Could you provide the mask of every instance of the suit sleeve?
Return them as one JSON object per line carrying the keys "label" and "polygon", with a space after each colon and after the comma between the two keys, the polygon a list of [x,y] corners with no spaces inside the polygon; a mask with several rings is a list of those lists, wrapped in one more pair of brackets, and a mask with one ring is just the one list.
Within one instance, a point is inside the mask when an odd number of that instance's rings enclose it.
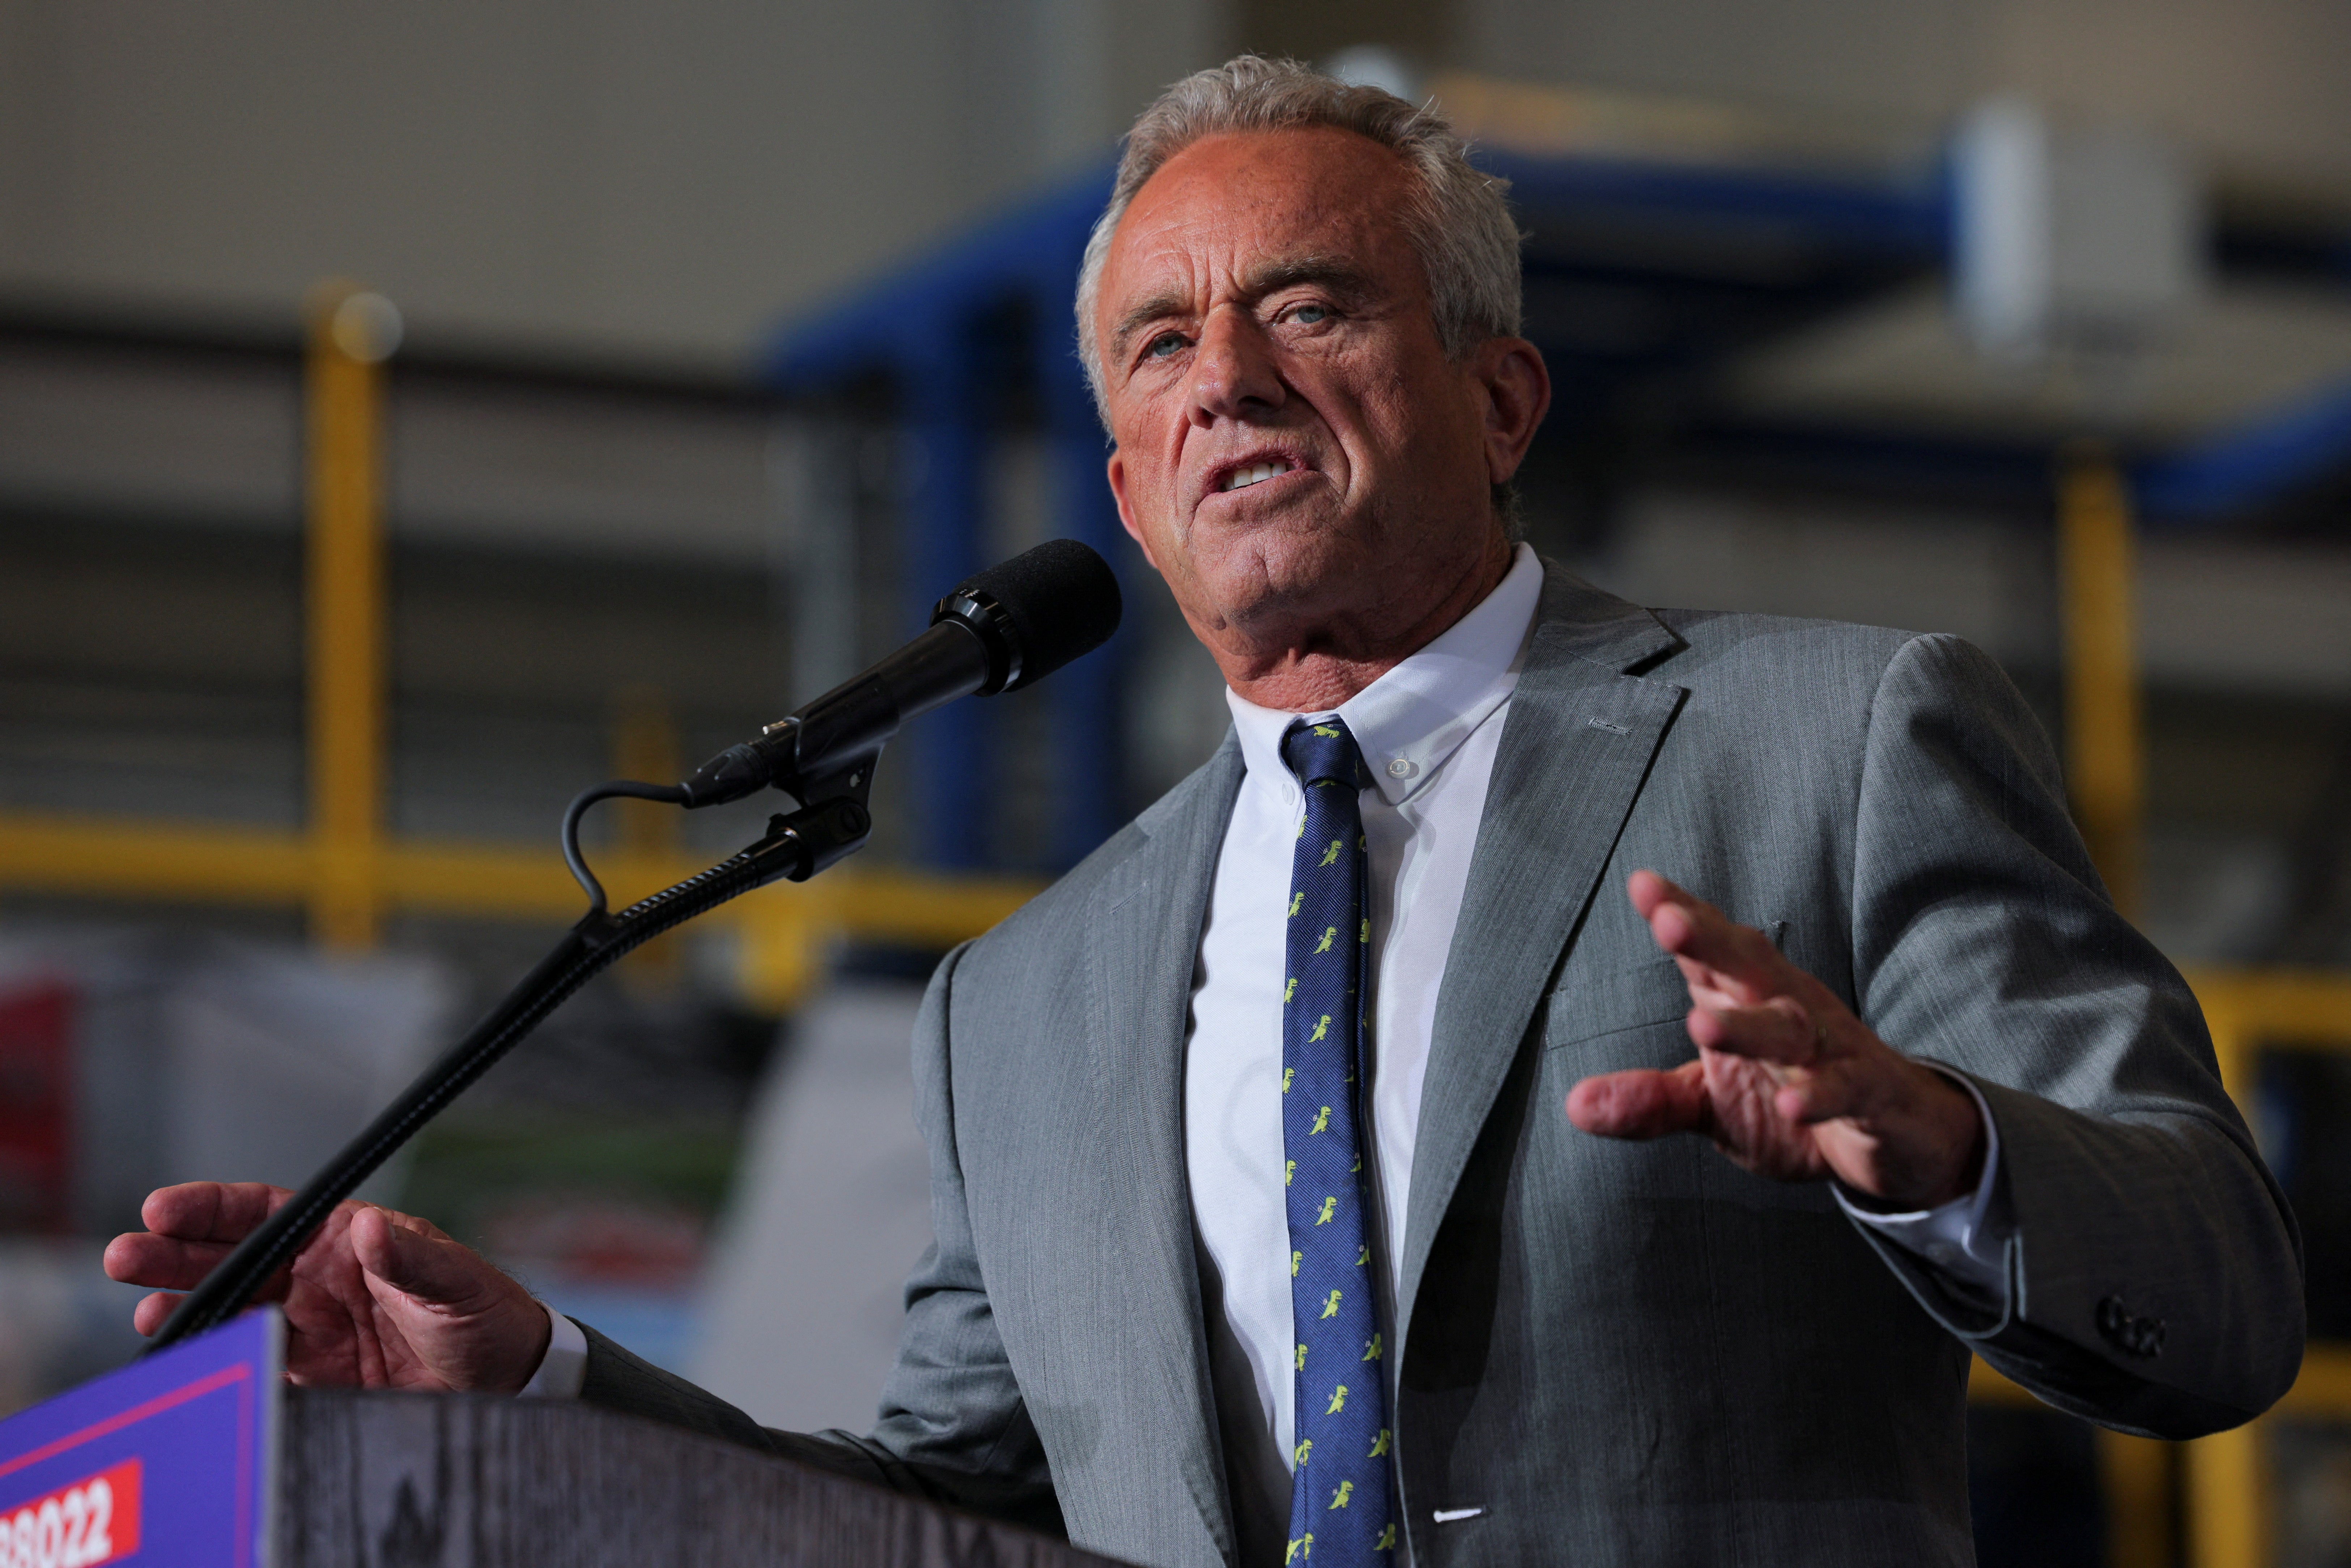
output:
{"label": "suit sleeve", "polygon": [[1907,642],[1889,661],[1874,697],[1854,841],[1852,928],[1860,1014],[1892,1045],[1962,1071],[1980,1087],[2001,1139],[1999,1196],[2011,1229],[2005,1249],[2006,1301],[1994,1311],[1953,1297],[1919,1259],[1863,1230],[1923,1307],[1996,1368],[2053,1405],[2124,1431],[2179,1440],[2238,1425],[2269,1407],[2294,1380],[2305,1332],[2299,1239],[2286,1205],[2222,1085],[2199,1009],[2178,971],[2112,907],[2065,810],[2055,760],[2042,729],[1996,664],[1960,639],[1929,635]]}
{"label": "suit sleeve", "polygon": [[995,1325],[966,1212],[954,1125],[948,1020],[953,977],[965,950],[959,947],[944,961],[931,981],[914,1031],[915,1112],[931,1159],[935,1239],[905,1286],[906,1320],[875,1429],[863,1437],[838,1429],[803,1435],[766,1428],[721,1399],[631,1354],[591,1329],[581,1399],[807,1462],[856,1479],[1062,1536],[1065,1532],[1044,1455]]}

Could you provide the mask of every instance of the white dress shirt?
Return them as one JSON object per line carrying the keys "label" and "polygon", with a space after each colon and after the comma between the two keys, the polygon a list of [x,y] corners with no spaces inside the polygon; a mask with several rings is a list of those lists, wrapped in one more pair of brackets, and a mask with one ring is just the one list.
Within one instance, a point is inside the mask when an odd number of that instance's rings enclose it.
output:
{"label": "white dress shirt", "polygon": [[[1303,793],[1278,754],[1283,732],[1300,716],[1259,707],[1228,691],[1246,773],[1222,845],[1195,971],[1185,1079],[1186,1151],[1215,1389],[1245,1560],[1287,1538],[1293,1423],[1292,1333],[1280,1082],[1289,876]],[[1376,1200],[1367,1218],[1384,1261],[1382,1319],[1393,1323],[1399,1255],[1431,1029],[1498,746],[1543,582],[1541,564],[1523,544],[1503,581],[1458,623],[1335,710],[1355,737],[1376,784],[1362,797],[1372,947],[1367,1131]],[[1999,1155],[1996,1127],[1970,1083],[1952,1075],[1976,1100],[1991,1140],[1976,1194],[1915,1215],[1864,1212],[1837,1195],[1848,1213],[1919,1256],[1969,1299],[1997,1304],[2006,1297],[2001,1259],[2006,1231],[1988,1216]],[[585,1369],[587,1343],[576,1324],[549,1309],[553,1338],[524,1396],[576,1397]]]}
{"label": "white dress shirt", "polygon": [[[1292,1328],[1280,1096],[1287,910],[1294,835],[1304,807],[1301,789],[1279,756],[1280,737],[1300,716],[1259,707],[1228,691],[1246,772],[1223,842],[1195,974],[1186,1067],[1186,1152],[1216,1391],[1244,1559],[1287,1536],[1293,1433]],[[1539,559],[1522,544],[1505,580],[1460,622],[1335,710],[1356,739],[1375,784],[1362,796],[1371,940],[1366,1131],[1376,1199],[1368,1217],[1384,1262],[1383,1320],[1392,1322],[1421,1097],[1437,1004],[1500,737],[1544,580]],[[1973,1300],[2001,1300],[2001,1241],[1985,1220],[1999,1153],[1992,1145],[1978,1192],[1934,1211],[1899,1216],[1845,1210],[1919,1255]]]}

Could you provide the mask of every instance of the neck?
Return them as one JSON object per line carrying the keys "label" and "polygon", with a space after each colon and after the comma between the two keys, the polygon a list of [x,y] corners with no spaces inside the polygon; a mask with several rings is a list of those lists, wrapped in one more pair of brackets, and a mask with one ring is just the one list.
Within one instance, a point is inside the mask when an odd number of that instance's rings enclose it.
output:
{"label": "neck", "polygon": [[1401,625],[1395,624],[1393,605],[1372,611],[1338,612],[1284,627],[1277,634],[1255,638],[1233,635],[1239,629],[1228,626],[1225,637],[1213,637],[1196,626],[1234,693],[1261,707],[1296,713],[1334,710],[1453,626],[1499,586],[1514,559],[1514,548],[1497,532],[1489,549],[1467,563],[1440,593]]}

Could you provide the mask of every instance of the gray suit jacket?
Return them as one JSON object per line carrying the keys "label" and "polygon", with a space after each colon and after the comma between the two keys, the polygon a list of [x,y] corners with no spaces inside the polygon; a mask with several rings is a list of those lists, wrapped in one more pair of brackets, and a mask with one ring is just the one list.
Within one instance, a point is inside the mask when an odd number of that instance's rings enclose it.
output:
{"label": "gray suit jacket", "polygon": [[[2285,1207],[2220,1082],[2198,1009],[2175,970],[2111,909],[2069,821],[2045,737],[1998,668],[1960,640],[1820,622],[1637,609],[1552,568],[1504,732],[1436,1019],[1405,1235],[1394,1401],[1404,1508],[1416,1563],[1969,1563],[1963,1393],[1970,1350],[2055,1405],[2128,1431],[2180,1438],[2245,1421],[2291,1384],[2304,1337],[2297,1239]],[[910,1281],[904,1344],[873,1434],[780,1435],[595,1338],[586,1396],[1046,1528],[1136,1563],[1210,1566],[1237,1559],[1184,1166],[1183,1047],[1197,936],[1242,764],[1230,741],[1212,760],[1022,911],[940,966],[914,1040],[919,1118],[931,1148],[936,1241]],[[1970,1074],[1998,1121],[2011,1214],[2008,1310],[1991,1315],[1943,1293],[1932,1273],[1842,1216],[1827,1190],[1748,1176],[1696,1137],[1632,1145],[1583,1135],[1564,1120],[1562,1097],[1585,1074],[1687,1061],[1687,992],[1621,894],[1626,873],[1655,867],[1775,937],[1895,1046]]]}

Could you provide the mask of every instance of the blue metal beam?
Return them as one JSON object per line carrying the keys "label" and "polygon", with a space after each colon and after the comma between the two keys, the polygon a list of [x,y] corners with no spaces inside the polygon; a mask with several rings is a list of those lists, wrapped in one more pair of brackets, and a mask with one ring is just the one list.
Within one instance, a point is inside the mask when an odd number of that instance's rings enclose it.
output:
{"label": "blue metal beam", "polygon": [[2282,410],[2267,412],[2228,431],[2137,465],[2131,479],[2140,510],[2150,521],[2176,524],[2208,523],[2253,509],[2263,503],[2341,469],[2351,457],[2351,380],[2332,384]]}

